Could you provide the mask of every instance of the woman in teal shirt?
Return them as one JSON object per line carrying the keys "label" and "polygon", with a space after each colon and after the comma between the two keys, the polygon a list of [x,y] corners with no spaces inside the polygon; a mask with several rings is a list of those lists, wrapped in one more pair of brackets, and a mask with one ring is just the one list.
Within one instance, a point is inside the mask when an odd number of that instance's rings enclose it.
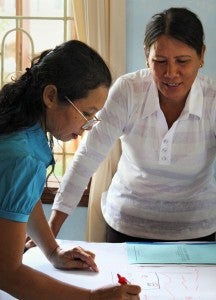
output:
{"label": "woman in teal shirt", "polygon": [[68,41],[50,51],[44,51],[32,64],[20,78],[4,86],[0,92],[0,168],[1,172],[0,183],[0,289],[19,299],[92,299],[139,299],[140,287],[131,285],[106,287],[96,290],[85,289],[66,284],[37,271],[22,264],[22,257],[25,244],[26,231],[56,268],[68,269],[77,268],[81,269],[89,268],[97,272],[97,267],[94,261],[94,254],[80,247],[65,251],[59,247],[49,227],[45,217],[40,199],[46,180],[46,168],[54,163],[53,156],[46,136],[48,132],[56,138],[65,141],[76,138],[86,130],[90,129],[98,121],[94,114],[102,108],[106,99],[111,82],[111,74],[103,59],[92,49],[82,42],[76,41]]}

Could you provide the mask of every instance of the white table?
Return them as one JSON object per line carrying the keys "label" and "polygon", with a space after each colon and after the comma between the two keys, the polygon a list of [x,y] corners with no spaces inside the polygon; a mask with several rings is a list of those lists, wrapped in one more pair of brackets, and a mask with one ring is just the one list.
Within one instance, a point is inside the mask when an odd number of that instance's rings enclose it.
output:
{"label": "white table", "polygon": [[[84,287],[97,288],[107,284],[117,283],[117,273],[119,273],[127,278],[131,283],[140,284],[142,288],[141,299],[144,300],[216,300],[216,266],[206,266],[162,265],[164,266],[132,265],[128,264],[126,249],[125,244],[97,243],[90,243],[79,241],[78,242],[61,240],[59,242],[63,248],[72,248],[78,245],[92,251],[96,254],[96,262],[100,271],[97,273],[90,271],[82,271],[78,270],[70,271],[63,271],[54,268],[45,257],[38,247],[28,250],[24,255],[24,262],[25,264],[45,273],[62,281]],[[15,298],[1,291],[0,292],[0,300],[10,300]]]}

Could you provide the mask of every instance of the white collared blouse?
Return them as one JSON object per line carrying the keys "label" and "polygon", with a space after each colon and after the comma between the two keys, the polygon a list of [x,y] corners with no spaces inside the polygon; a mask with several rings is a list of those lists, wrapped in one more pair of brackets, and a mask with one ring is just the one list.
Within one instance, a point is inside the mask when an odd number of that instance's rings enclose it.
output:
{"label": "white collared blouse", "polygon": [[117,80],[112,87],[105,105],[98,115],[102,121],[89,132],[82,141],[72,163],[65,175],[54,204],[53,208],[70,214],[77,205],[89,179],[102,161],[116,140],[120,137],[122,145],[122,152],[117,171],[107,192],[102,196],[102,213],[107,223],[116,230],[131,236],[146,238],[170,240],[183,239],[190,239],[208,235],[216,231],[216,186],[214,174],[214,162],[216,154],[216,83],[202,75],[198,75],[194,82],[182,113],[169,129],[159,104],[158,91],[149,71],[145,69],[124,75]]}

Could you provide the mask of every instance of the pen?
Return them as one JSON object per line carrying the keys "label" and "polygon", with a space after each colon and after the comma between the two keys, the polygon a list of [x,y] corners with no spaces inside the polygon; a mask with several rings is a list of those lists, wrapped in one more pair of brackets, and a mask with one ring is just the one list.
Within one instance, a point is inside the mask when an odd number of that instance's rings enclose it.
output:
{"label": "pen", "polygon": [[130,282],[124,277],[119,274],[117,274],[118,279],[118,283],[122,285],[129,284]]}

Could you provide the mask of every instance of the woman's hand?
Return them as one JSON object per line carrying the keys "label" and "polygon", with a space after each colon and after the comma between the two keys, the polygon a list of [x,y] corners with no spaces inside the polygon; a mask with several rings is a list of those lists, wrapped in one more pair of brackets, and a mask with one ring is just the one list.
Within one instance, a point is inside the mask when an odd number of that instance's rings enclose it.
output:
{"label": "woman's hand", "polygon": [[32,239],[28,236],[26,236],[25,249],[26,250],[30,249],[31,248],[36,246],[36,245]]}
{"label": "woman's hand", "polygon": [[95,290],[94,289],[91,293],[90,300],[108,300],[106,299],[113,300],[138,300],[140,299],[139,294],[141,292],[141,288],[137,285],[136,285],[126,284],[128,285],[124,285],[118,286],[120,285],[110,286],[105,287]]}
{"label": "woman's hand", "polygon": [[71,269],[84,269],[89,268],[98,273],[98,269],[96,264],[94,260],[95,258],[95,254],[80,247],[76,247],[72,249],[68,250],[63,250],[59,247],[58,247],[50,254],[49,259],[51,262],[56,268],[68,270]]}

